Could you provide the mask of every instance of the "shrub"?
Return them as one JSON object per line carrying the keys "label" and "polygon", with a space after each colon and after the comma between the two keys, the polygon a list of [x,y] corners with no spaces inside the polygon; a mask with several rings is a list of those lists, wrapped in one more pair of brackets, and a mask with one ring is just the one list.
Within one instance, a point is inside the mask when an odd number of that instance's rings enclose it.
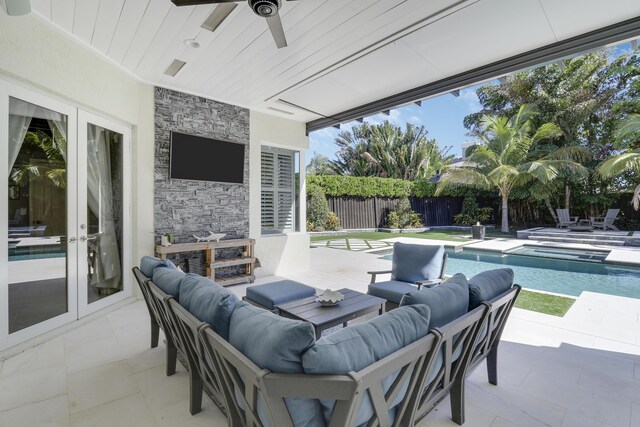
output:
{"label": "shrub", "polygon": [[[336,197],[344,196],[349,197],[357,197],[370,198],[374,197],[391,198],[402,198],[410,196],[421,197],[434,197],[436,188],[436,184],[426,179],[421,179],[414,181],[409,181],[400,179],[373,177],[363,177],[328,175],[306,175],[307,190],[307,194],[310,198],[316,188],[321,188],[327,196]],[[443,194],[443,197],[458,197],[463,195],[464,189],[452,189]]]}
{"label": "shrub", "polygon": [[473,225],[478,222],[483,223],[489,220],[492,210],[491,208],[480,208],[472,191],[469,191],[465,196],[460,214],[454,216],[454,222],[457,224],[467,226]]}
{"label": "shrub", "polygon": [[324,228],[324,224],[326,224],[329,213],[328,203],[324,193],[320,187],[316,187],[311,195],[308,206],[307,217],[309,222],[315,224],[314,231],[320,231],[315,229],[319,227]]}
{"label": "shrub", "polygon": [[367,198],[376,197],[382,197],[393,198],[406,197],[411,194],[412,182],[398,179],[371,177],[333,176],[326,176],[320,175],[314,176],[308,175],[306,180],[307,184],[307,193],[310,197],[317,188],[321,188],[326,195],[335,197],[340,196],[363,197]]}
{"label": "shrub", "polygon": [[340,220],[338,216],[335,212],[329,212],[329,214],[326,222],[325,229],[329,231],[336,231],[341,229],[340,222]]}
{"label": "shrub", "polygon": [[398,204],[395,209],[388,214],[386,227],[395,229],[416,228],[423,226],[420,215],[412,210],[410,202],[408,198],[403,198]]}

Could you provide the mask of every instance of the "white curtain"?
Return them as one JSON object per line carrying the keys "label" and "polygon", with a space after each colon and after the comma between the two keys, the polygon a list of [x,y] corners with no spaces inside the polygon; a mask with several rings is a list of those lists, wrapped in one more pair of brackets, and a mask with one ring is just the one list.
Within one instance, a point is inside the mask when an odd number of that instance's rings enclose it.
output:
{"label": "white curtain", "polygon": [[37,106],[14,98],[10,98],[9,121],[9,131],[8,176],[10,177],[14,165],[18,156]]}
{"label": "white curtain", "polygon": [[67,125],[66,116],[60,114],[56,112],[46,109],[44,109],[44,114],[52,133],[53,140],[61,155],[66,164],[67,156]]}
{"label": "white curtain", "polygon": [[109,291],[121,290],[121,269],[115,222],[113,216],[113,203],[110,144],[106,130],[97,126],[89,124],[88,129],[87,166],[88,207],[99,220],[99,233],[96,240],[88,242],[95,245],[96,255],[93,266],[94,270],[89,282],[94,286]]}

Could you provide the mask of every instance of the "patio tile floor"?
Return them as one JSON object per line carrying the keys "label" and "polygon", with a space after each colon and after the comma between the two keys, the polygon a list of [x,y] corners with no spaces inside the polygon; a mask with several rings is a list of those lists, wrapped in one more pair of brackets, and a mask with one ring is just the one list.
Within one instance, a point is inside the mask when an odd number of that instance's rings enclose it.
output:
{"label": "patio tile floor", "polygon": [[[565,317],[561,318],[515,309],[506,327],[499,353],[499,386],[488,384],[484,364],[470,375],[467,385],[466,427],[524,426],[613,426],[636,427],[640,424],[640,300],[584,293]],[[188,411],[188,376],[182,365],[174,376],[166,377],[164,370],[164,344],[150,350],[148,314],[144,302],[139,300],[100,316],[77,328],[0,362],[0,425],[13,427],[50,426],[197,426],[226,427],[226,419],[205,396],[202,413],[192,417]],[[366,290],[368,279],[365,273],[368,269],[388,268],[389,262],[369,254],[318,248],[312,250],[312,270],[288,277],[321,288],[338,286]],[[450,417],[449,402],[445,399],[419,426],[455,426]],[[247,284],[229,288],[239,295],[244,295]],[[257,284],[280,279],[271,276],[258,278]]]}

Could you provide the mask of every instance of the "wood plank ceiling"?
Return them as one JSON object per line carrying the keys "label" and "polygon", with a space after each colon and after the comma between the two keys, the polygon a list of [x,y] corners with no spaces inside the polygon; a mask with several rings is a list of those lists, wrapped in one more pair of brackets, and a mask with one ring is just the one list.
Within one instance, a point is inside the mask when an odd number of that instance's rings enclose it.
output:
{"label": "wood plank ceiling", "polygon": [[[264,20],[254,15],[245,2],[241,2],[213,33],[200,27],[216,6],[175,7],[169,0],[31,0],[34,12],[144,81],[271,114],[306,122],[326,116],[495,61],[640,15],[640,2],[636,0],[473,0],[316,0],[283,1],[281,16],[289,46],[278,51]],[[176,59],[187,63],[174,77],[166,76],[163,71]],[[197,40],[200,48],[189,48],[183,41]]]}

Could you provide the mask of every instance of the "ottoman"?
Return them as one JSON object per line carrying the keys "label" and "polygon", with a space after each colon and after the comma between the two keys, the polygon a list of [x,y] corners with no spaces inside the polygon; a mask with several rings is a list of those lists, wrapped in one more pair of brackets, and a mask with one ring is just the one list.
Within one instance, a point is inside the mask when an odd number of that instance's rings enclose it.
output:
{"label": "ottoman", "polygon": [[311,297],[316,294],[316,289],[298,282],[290,280],[283,280],[275,282],[247,287],[245,301],[268,310],[275,311],[277,305],[297,300]]}

